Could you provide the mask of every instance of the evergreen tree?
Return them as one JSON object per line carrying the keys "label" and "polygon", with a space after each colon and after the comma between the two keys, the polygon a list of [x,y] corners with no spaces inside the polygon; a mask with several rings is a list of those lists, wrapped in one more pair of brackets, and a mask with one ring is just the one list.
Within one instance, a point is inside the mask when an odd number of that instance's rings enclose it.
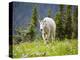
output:
{"label": "evergreen tree", "polygon": [[37,10],[35,6],[32,11],[32,16],[31,20],[32,18],[31,23],[29,29],[30,40],[34,40],[36,31],[37,23]]}
{"label": "evergreen tree", "polygon": [[48,17],[51,17],[51,10],[52,9],[48,8]]}
{"label": "evergreen tree", "polygon": [[61,24],[61,37],[59,38],[63,39],[65,35],[65,25],[64,27],[65,23],[64,18],[65,20],[64,13],[64,5],[60,5],[59,12],[60,10],[60,18],[61,22],[60,20]]}
{"label": "evergreen tree", "polygon": [[78,34],[78,7],[76,7],[78,6],[74,7],[72,19],[72,29],[73,27],[72,34],[72,38],[77,38]]}
{"label": "evergreen tree", "polygon": [[57,34],[56,32],[56,37],[60,39],[61,41],[64,37],[64,33],[63,22],[63,10],[64,6],[62,5],[60,5],[59,7],[59,11],[56,15],[55,18],[57,29],[56,27],[57,32],[56,30]]}
{"label": "evergreen tree", "polygon": [[34,7],[32,13],[32,19],[31,23],[35,28],[37,25],[37,18],[38,14],[37,16],[37,11],[36,7]]}
{"label": "evergreen tree", "polygon": [[71,23],[72,25],[71,13],[72,6],[71,5],[67,5],[66,10],[66,14],[65,27],[65,35],[66,33],[65,37],[69,39],[71,38],[72,34],[72,27]]}

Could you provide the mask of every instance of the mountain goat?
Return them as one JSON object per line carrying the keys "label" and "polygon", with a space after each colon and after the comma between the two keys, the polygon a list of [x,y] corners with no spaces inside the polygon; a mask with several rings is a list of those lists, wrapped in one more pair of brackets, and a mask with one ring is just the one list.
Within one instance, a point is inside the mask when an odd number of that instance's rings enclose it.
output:
{"label": "mountain goat", "polygon": [[44,41],[45,44],[48,43],[49,40],[53,41],[54,39],[55,41],[56,28],[56,23],[55,22],[52,18],[46,17],[44,19],[40,21],[40,29],[42,33],[42,37]]}

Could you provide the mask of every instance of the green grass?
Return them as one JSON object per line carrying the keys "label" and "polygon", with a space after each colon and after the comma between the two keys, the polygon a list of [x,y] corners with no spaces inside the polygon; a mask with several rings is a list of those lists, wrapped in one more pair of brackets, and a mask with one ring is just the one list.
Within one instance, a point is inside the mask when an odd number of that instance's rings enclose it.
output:
{"label": "green grass", "polygon": [[40,57],[45,56],[56,56],[67,55],[71,55],[78,54],[78,46],[77,48],[78,43],[76,39],[70,40],[64,39],[66,40],[60,41],[56,40],[52,43],[50,43],[46,45],[43,43],[43,40],[36,41],[32,42],[28,42],[22,43],[15,45],[13,45],[13,58],[17,58],[26,57],[35,57],[42,56]]}

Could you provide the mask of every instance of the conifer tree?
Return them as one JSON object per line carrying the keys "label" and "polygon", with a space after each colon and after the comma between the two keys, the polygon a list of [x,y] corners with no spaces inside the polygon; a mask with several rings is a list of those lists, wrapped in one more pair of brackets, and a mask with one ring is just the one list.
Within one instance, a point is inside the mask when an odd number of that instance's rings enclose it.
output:
{"label": "conifer tree", "polygon": [[71,14],[72,6],[71,5],[67,5],[66,8],[66,14],[65,27],[65,37],[69,39],[71,39],[72,33],[72,23]]}
{"label": "conifer tree", "polygon": [[77,38],[78,34],[78,8],[79,7],[75,6],[73,11],[72,22],[72,30],[73,28],[72,33],[72,38]]}
{"label": "conifer tree", "polygon": [[31,23],[29,28],[30,40],[34,40],[36,31],[37,23],[37,11],[36,7],[33,7],[32,14]]}
{"label": "conifer tree", "polygon": [[52,9],[48,8],[48,17],[51,17],[51,10]]}
{"label": "conifer tree", "polygon": [[60,5],[59,7],[59,11],[56,15],[55,18],[57,29],[56,28],[57,32],[56,30],[57,34],[56,32],[57,39],[58,37],[61,41],[64,37],[64,33],[63,22],[63,7],[64,9],[63,5]]}

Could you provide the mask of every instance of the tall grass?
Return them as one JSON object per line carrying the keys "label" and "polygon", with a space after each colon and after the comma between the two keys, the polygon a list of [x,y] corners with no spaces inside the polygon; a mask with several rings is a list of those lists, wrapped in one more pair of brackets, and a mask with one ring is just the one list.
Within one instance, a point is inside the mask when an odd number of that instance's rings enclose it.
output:
{"label": "tall grass", "polygon": [[52,43],[50,43],[46,45],[43,43],[43,40],[36,41],[32,42],[28,42],[22,43],[15,45],[13,45],[13,58],[17,58],[26,57],[31,57],[44,56],[55,56],[59,55],[57,56],[66,55],[71,55],[78,54],[78,47],[77,46],[78,44],[76,39],[70,40],[65,39],[65,40],[62,41],[56,40]]}

